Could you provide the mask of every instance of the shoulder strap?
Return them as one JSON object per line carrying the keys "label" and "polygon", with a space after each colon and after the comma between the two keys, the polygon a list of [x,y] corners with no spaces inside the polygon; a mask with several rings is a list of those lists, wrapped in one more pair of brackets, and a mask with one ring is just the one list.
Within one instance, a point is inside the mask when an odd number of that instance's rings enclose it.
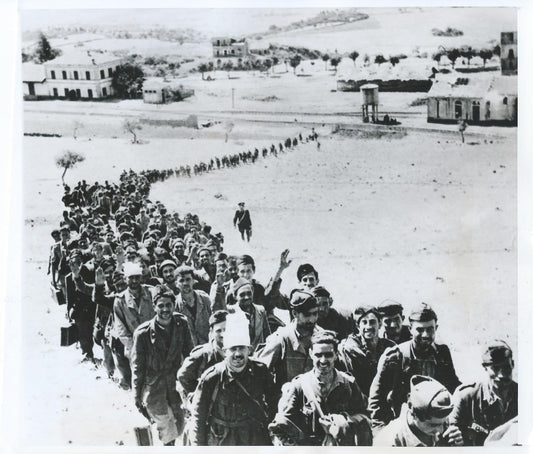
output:
{"label": "shoulder strap", "polygon": [[268,420],[268,415],[263,407],[257,400],[253,398],[241,382],[236,378],[235,377],[235,382],[244,393],[252,402],[256,404],[256,406],[260,409],[263,416],[264,416],[265,420]]}

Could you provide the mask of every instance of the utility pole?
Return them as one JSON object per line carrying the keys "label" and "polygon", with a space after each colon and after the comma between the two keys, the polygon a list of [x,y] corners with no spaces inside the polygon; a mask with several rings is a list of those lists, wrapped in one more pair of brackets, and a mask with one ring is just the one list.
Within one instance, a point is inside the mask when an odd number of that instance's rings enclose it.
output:
{"label": "utility pole", "polygon": [[235,107],[234,100],[234,94],[235,90],[236,89],[232,88],[232,109],[236,108]]}

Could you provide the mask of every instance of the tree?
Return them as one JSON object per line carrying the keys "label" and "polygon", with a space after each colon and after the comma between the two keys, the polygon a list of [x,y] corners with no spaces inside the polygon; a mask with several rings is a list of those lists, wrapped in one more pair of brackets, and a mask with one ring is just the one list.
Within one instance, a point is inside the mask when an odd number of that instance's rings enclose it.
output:
{"label": "tree", "polygon": [[230,77],[230,72],[233,68],[233,63],[230,59],[223,64],[222,69],[226,71],[227,72],[228,80]]}
{"label": "tree", "polygon": [[468,67],[470,65],[470,61],[475,54],[475,51],[469,46],[465,46],[460,49],[460,53],[462,57],[466,58],[468,63]]}
{"label": "tree", "polygon": [[440,65],[440,61],[443,55],[443,53],[439,51],[432,55],[432,59],[438,63],[438,65]]}
{"label": "tree", "polygon": [[492,51],[494,55],[499,56],[501,55],[501,49],[500,45],[497,44],[496,47],[495,45]]}
{"label": "tree", "polygon": [[198,67],[198,71],[202,72],[201,73],[202,80],[206,80],[204,78],[204,73],[208,71],[209,71],[208,65],[204,63],[201,63]]}
{"label": "tree", "polygon": [[277,66],[279,63],[279,58],[277,56],[273,56],[272,59],[272,71],[274,74],[275,70],[274,71],[276,65]]}
{"label": "tree", "polygon": [[324,54],[322,57],[322,59],[325,63],[325,70],[327,70],[327,63],[330,58],[328,54]]}
{"label": "tree", "polygon": [[360,54],[356,51],[352,51],[349,55],[349,58],[353,60],[354,65],[355,67],[355,62],[359,55]]}
{"label": "tree", "polygon": [[400,60],[398,56],[393,56],[389,58],[389,62],[391,63],[393,67],[397,64],[398,64]]}
{"label": "tree", "polygon": [[130,63],[125,63],[116,67],[116,69],[113,73],[112,86],[117,97],[124,99],[133,99],[142,97],[142,89],[144,78],[144,73],[142,69],[139,65]]}
{"label": "tree", "polygon": [[341,61],[341,58],[339,57],[334,57],[330,59],[330,63],[335,69],[335,75],[337,72],[337,67]]}
{"label": "tree", "polygon": [[43,63],[47,61],[52,60],[59,55],[60,55],[61,51],[57,49],[53,49],[45,35],[41,33],[39,39],[35,53],[35,57],[39,63]]}
{"label": "tree", "polygon": [[448,58],[451,61],[452,65],[452,69],[453,67],[454,69],[456,60],[458,59],[461,54],[460,50],[456,48],[451,48],[453,49],[449,49],[446,54]]}
{"label": "tree", "polygon": [[290,58],[290,65],[293,69],[295,75],[296,73],[296,69],[300,64],[302,59],[301,58],[299,55],[294,55],[294,56]]}
{"label": "tree", "polygon": [[379,65],[386,62],[387,61],[382,54],[379,54],[375,56],[374,63],[377,63]]}
{"label": "tree", "polygon": [[136,132],[137,131],[142,129],[142,127],[138,119],[125,119],[123,122],[122,126],[124,131],[129,133],[132,134],[133,138],[132,139],[132,143],[135,144],[139,143]]}
{"label": "tree", "polygon": [[263,63],[263,65],[266,70],[267,74],[269,73],[270,69],[272,66],[272,61],[270,59],[266,59]]}
{"label": "tree", "polygon": [[481,57],[483,61],[483,65],[485,68],[486,62],[486,61],[491,59],[493,55],[493,51],[489,49],[481,49],[479,52],[480,59]]}
{"label": "tree", "polygon": [[82,154],[69,150],[64,150],[63,153],[56,157],[55,162],[57,167],[64,169],[63,173],[61,177],[63,185],[65,184],[64,178],[66,173],[68,169],[75,167],[79,162],[84,162],[85,158]]}

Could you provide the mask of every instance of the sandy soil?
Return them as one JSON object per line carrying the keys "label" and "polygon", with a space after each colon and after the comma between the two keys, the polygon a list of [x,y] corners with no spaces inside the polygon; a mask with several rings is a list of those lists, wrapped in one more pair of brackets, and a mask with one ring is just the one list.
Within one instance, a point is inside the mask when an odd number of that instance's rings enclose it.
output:
{"label": "sandy soil", "polygon": [[[153,187],[151,198],[164,201],[171,210],[195,212],[226,236],[226,250],[235,253],[251,253],[257,260],[259,281],[265,282],[275,270],[280,251],[289,247],[294,262],[284,276],[283,291],[288,292],[296,284],[295,271],[300,263],[311,261],[319,271],[322,284],[332,292],[336,306],[350,308],[359,303],[377,303],[385,298],[395,298],[409,308],[419,300],[432,303],[440,318],[439,339],[451,346],[459,376],[470,381],[480,372],[477,360],[481,343],[493,337],[504,337],[516,348],[517,335],[516,280],[516,142],[512,133],[491,143],[476,139],[465,145],[449,134],[408,132],[404,138],[348,137],[330,133],[331,127],[319,128],[322,139],[321,152],[311,142],[290,153],[232,170],[223,170],[192,179],[172,179]],[[78,363],[80,354],[75,348],[59,348],[59,327],[65,322],[62,308],[55,306],[47,293],[46,265],[50,231],[60,221],[60,171],[53,165],[53,157],[65,147],[85,153],[86,161],[67,174],[67,181],[116,179],[122,168],[163,168],[277,142],[302,130],[299,125],[257,125],[253,129],[237,121],[228,142],[224,142],[222,128],[196,131],[170,127],[174,137],[163,139],[150,138],[145,145],[131,145],[126,138],[80,136],[80,139],[24,137],[25,169],[23,193],[25,213],[22,315],[25,320],[22,353],[26,365],[22,370],[24,394],[20,396],[20,431],[17,440],[21,445],[135,445],[132,427],[144,423],[132,406],[132,397],[105,378],[105,372]],[[239,200],[246,200],[254,221],[254,236],[251,245],[243,244],[231,224],[233,210]]]}

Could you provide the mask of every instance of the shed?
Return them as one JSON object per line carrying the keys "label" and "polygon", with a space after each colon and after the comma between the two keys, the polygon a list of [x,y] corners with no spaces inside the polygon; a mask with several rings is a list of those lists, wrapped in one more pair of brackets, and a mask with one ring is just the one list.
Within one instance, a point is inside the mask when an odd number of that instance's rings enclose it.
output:
{"label": "shed", "polygon": [[49,96],[49,90],[46,82],[45,69],[43,65],[31,63],[22,63],[22,71],[23,93],[24,99],[37,99],[41,97]]}

